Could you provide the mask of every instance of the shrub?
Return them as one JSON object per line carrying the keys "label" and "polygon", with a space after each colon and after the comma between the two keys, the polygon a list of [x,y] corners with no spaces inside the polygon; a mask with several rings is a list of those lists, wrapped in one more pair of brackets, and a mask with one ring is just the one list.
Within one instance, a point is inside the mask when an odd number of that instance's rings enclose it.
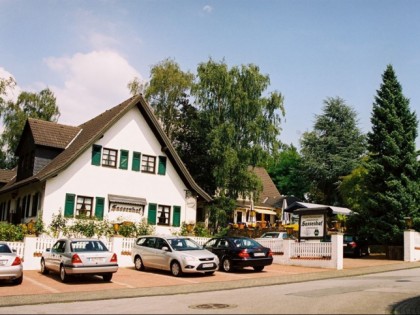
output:
{"label": "shrub", "polygon": [[26,226],[21,224],[19,225],[15,225],[8,223],[0,223],[0,240],[5,241],[23,241],[25,233],[26,234],[27,234],[27,230]]}

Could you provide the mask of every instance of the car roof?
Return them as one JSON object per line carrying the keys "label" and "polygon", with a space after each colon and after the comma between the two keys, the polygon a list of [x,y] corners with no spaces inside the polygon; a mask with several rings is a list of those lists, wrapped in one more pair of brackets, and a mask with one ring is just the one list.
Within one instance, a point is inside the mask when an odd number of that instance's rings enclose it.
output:
{"label": "car roof", "polygon": [[162,234],[164,235],[155,234],[157,235],[146,235],[138,236],[137,238],[153,237],[157,237],[167,239],[167,240],[174,239],[187,239],[191,237],[185,236],[181,236]]}
{"label": "car roof", "polygon": [[101,241],[97,238],[61,238],[57,241],[64,241],[62,240],[66,241],[67,240],[72,242],[77,241]]}

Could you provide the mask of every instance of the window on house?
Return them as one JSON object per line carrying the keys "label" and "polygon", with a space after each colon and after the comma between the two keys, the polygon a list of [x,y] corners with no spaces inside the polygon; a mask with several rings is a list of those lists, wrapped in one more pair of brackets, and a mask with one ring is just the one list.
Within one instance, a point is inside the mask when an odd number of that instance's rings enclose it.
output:
{"label": "window on house", "polygon": [[117,160],[117,150],[110,149],[104,148],[102,154],[102,165],[105,166],[116,168]]}
{"label": "window on house", "polygon": [[77,196],[76,209],[76,216],[91,217],[92,217],[93,198],[91,197],[81,196]]}
{"label": "window on house", "polygon": [[155,173],[155,171],[156,157],[147,155],[142,155],[142,159],[141,168],[142,172],[151,173]]}
{"label": "window on house", "polygon": [[157,213],[158,220],[158,224],[161,225],[169,225],[170,223],[170,218],[171,208],[170,206],[160,205],[158,207],[158,215]]}

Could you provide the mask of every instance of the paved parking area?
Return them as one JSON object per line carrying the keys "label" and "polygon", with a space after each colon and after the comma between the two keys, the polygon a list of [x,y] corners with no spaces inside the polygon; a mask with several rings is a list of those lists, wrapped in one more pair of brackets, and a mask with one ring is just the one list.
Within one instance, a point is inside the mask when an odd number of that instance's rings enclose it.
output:
{"label": "paved parking area", "polygon": [[[22,284],[16,286],[4,282],[0,282],[0,297],[14,296],[19,295],[35,295],[78,292],[86,292],[110,290],[176,286],[236,281],[280,277],[293,275],[331,272],[331,269],[301,267],[297,266],[288,266],[277,264],[268,265],[262,272],[256,272],[251,268],[247,268],[230,273],[221,272],[217,271],[213,276],[206,276],[199,274],[187,274],[179,278],[174,277],[168,272],[154,270],[136,271],[133,267],[121,268],[115,273],[111,282],[103,282],[102,277],[96,276],[74,277],[67,283],[62,283],[59,278],[58,274],[51,273],[48,275],[42,275],[39,270],[27,271],[24,272],[24,279]],[[372,266],[387,265],[401,262],[372,257],[364,259],[357,259],[345,258],[344,263],[344,269],[354,269]]]}
{"label": "paved parking area", "polygon": [[24,279],[21,285],[16,286],[4,282],[0,283],[0,296],[36,294],[46,294],[72,292],[124,289],[144,288],[148,287],[171,286],[190,284],[196,284],[222,281],[231,281],[295,274],[306,272],[323,272],[327,271],[326,269],[314,268],[308,268],[293,266],[285,266],[274,264],[266,267],[262,272],[256,272],[252,269],[247,268],[232,273],[218,272],[211,276],[206,276],[199,274],[187,274],[181,277],[174,277],[168,272],[154,270],[138,271],[133,267],[121,268],[115,273],[111,282],[103,282],[102,277],[96,276],[72,277],[68,283],[62,283],[58,274],[52,273],[43,276],[38,270],[24,271]]}

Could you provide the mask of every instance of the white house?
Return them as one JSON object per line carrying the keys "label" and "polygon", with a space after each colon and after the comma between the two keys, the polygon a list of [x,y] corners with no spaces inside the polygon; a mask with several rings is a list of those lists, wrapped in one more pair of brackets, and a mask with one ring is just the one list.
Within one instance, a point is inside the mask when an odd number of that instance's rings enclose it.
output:
{"label": "white house", "polygon": [[196,222],[199,203],[211,201],[211,197],[197,185],[175,151],[149,106],[141,95],[131,98],[77,127],[32,119],[27,120],[16,154],[19,158],[19,165],[12,171],[0,170],[0,220],[16,223],[26,223],[31,220],[36,221],[40,213],[46,226],[50,225],[53,215],[60,213],[70,218],[80,215],[93,216],[110,220],[138,222],[144,218],[151,224],[156,226],[156,233],[168,233],[179,228],[182,222]]}

